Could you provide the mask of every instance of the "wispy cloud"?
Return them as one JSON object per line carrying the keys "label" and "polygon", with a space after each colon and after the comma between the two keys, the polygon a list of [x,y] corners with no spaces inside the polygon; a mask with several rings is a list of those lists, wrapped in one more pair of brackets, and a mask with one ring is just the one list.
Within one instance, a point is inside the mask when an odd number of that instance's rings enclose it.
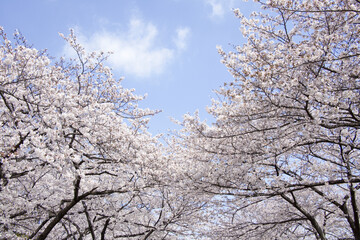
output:
{"label": "wispy cloud", "polygon": [[176,39],[175,37],[174,42],[178,50],[182,50],[186,49],[188,41],[188,40],[190,33],[190,29],[186,27],[181,27],[176,30]]}
{"label": "wispy cloud", "polygon": [[[103,30],[95,33],[88,37],[81,34],[81,31],[75,30],[76,33],[81,44],[89,51],[108,51],[113,53],[108,60],[109,65],[115,70],[120,72],[125,75],[132,75],[138,78],[144,79],[163,73],[166,68],[173,60],[176,54],[176,50],[182,50],[186,48],[187,40],[190,30],[187,28],[180,28],[175,32],[176,36],[174,40],[175,46],[172,48],[162,46],[156,43],[159,36],[158,28],[153,23],[145,22],[139,18],[132,18],[129,23],[126,31],[116,31]],[[65,49],[65,53],[66,55],[70,49]]]}
{"label": "wispy cloud", "polygon": [[230,10],[233,6],[233,0],[204,0],[206,4],[211,6],[212,11],[211,13],[211,17],[215,17],[215,18],[219,17],[223,17],[227,11],[228,10]]}

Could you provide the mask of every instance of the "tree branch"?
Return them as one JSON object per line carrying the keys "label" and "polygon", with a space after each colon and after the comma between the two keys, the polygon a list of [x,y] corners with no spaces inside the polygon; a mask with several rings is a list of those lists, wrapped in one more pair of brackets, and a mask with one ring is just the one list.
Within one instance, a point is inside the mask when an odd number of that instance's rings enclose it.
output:
{"label": "tree branch", "polygon": [[85,213],[88,224],[92,238],[94,240],[96,240],[95,235],[94,228],[93,230],[93,225],[90,218],[89,213],[88,213],[86,204],[83,200],[82,202],[84,209],[84,213]]}
{"label": "tree branch", "polygon": [[297,203],[294,195],[292,195],[294,199],[292,200],[284,194],[281,194],[281,197],[288,202],[304,215],[311,223],[314,228],[318,234],[321,240],[326,240],[326,238],[324,232],[314,217],[304,209]]}

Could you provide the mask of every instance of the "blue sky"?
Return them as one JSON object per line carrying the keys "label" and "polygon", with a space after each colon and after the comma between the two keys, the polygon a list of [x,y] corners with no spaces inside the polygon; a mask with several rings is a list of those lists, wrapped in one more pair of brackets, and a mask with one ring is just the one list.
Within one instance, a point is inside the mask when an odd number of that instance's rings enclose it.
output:
{"label": "blue sky", "polygon": [[75,0],[0,0],[0,24],[10,36],[17,28],[36,49],[48,49],[49,54],[56,57],[69,55],[69,50],[64,41],[58,33],[69,34],[69,29],[73,28],[81,43],[90,51],[95,50],[112,51],[113,55],[109,59],[108,63],[117,78],[124,77],[123,86],[136,89],[136,94],[149,94],[140,106],[163,111],[150,120],[150,132],[154,134],[166,133],[168,129],[174,129],[178,127],[170,121],[170,117],[181,120],[183,114],[199,110],[200,116],[204,119],[208,118],[205,108],[211,104],[211,98],[216,96],[213,91],[232,79],[225,66],[220,63],[220,59],[215,46],[220,45],[226,50],[232,50],[232,44],[241,44],[243,40],[239,30],[240,24],[232,12],[231,8],[240,8],[241,12],[246,13],[255,10],[258,6],[251,2],[245,3],[241,0]]}

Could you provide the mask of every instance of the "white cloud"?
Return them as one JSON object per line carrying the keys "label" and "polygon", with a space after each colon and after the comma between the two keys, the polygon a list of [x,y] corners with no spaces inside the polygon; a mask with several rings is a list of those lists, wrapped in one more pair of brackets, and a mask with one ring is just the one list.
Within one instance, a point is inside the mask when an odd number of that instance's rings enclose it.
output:
{"label": "white cloud", "polygon": [[212,10],[211,17],[223,17],[228,9],[229,11],[233,6],[233,0],[204,0],[207,5],[210,5]]}
{"label": "white cloud", "polygon": [[223,6],[221,2],[217,2],[216,0],[209,0],[208,3],[209,4],[211,5],[212,9],[212,16],[216,17],[217,16],[222,17],[224,15],[224,11]]}
{"label": "white cloud", "polygon": [[177,48],[180,50],[186,49],[188,41],[188,40],[190,33],[190,29],[186,27],[181,27],[183,28],[178,28],[176,31],[176,39],[175,37],[174,42]]}
{"label": "white cloud", "polygon": [[[80,31],[75,31],[80,43],[84,46],[87,51],[108,51],[113,53],[108,60],[110,67],[120,72],[126,76],[128,75],[132,75],[139,78],[148,78],[155,75],[163,73],[167,66],[175,58],[175,48],[170,48],[157,45],[158,30],[156,26],[151,23],[147,23],[138,18],[133,18],[130,22],[126,31],[116,32],[105,31],[97,32],[89,37],[83,36]],[[176,33],[176,37],[174,41],[177,49],[182,51],[186,46],[186,41],[190,30],[187,28],[179,28]],[[65,54],[69,56],[69,48],[65,49]]]}

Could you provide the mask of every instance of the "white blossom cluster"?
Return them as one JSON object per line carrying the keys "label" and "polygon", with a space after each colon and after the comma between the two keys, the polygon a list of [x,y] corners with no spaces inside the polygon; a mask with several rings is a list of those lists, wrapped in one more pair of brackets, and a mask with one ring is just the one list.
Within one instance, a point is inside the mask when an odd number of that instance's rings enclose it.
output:
{"label": "white blossom cluster", "polygon": [[127,239],[137,237],[159,239],[167,235],[174,236],[174,232],[184,228],[179,219],[182,215],[197,210],[198,206],[190,201],[191,197],[176,195],[163,184],[166,171],[165,158],[157,138],[150,135],[147,131],[148,116],[154,115],[157,111],[138,108],[138,102],[144,97],[134,95],[133,90],[123,88],[120,80],[114,79],[109,68],[102,64],[107,55],[94,53],[87,54],[77,42],[74,34],[64,38],[76,52],[78,58],[69,61],[64,59],[52,63],[46,53],[29,47],[22,36],[15,34],[15,42],[11,43],[4,31],[0,29],[2,40],[0,47],[0,182],[0,239]]}
{"label": "white blossom cluster", "polygon": [[235,79],[217,91],[222,100],[215,100],[208,110],[216,119],[216,123],[212,125],[201,122],[198,116],[185,115],[179,137],[172,142],[177,149],[177,163],[186,170],[178,171],[193,189],[211,197],[211,210],[215,216],[212,236],[216,231],[215,238],[240,239],[360,239],[359,211],[360,151],[359,129],[360,123],[360,2],[356,0],[260,0],[264,11],[252,13],[248,19],[237,9],[233,12],[239,18],[243,35],[247,40],[245,44],[235,47],[233,52],[226,52],[218,47],[223,62]]}
{"label": "white blossom cluster", "polygon": [[218,97],[207,110],[217,120],[212,124],[202,121],[197,113],[184,115],[182,129],[166,140],[168,148],[159,143],[159,136],[153,137],[147,132],[148,118],[158,112],[139,108],[138,103],[143,97],[134,95],[134,89],[125,89],[104,64],[107,55],[103,53],[86,53],[72,31],[68,37],[62,36],[75,51],[77,59],[51,61],[46,52],[31,48],[19,33],[15,33],[14,44],[9,40],[1,27],[0,63],[0,239],[250,239],[356,239],[360,239],[359,191],[360,187],[360,0],[254,0],[264,9],[245,17],[238,8],[233,11],[241,24],[241,31],[247,42],[228,53],[218,46],[222,61],[235,79],[217,91]]}

